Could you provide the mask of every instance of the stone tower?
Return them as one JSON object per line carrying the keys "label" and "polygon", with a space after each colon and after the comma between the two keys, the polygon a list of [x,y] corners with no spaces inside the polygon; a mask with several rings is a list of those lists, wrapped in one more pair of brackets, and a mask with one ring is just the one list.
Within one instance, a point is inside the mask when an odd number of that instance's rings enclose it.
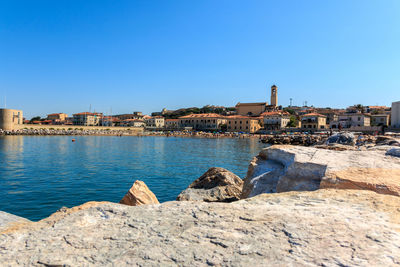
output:
{"label": "stone tower", "polygon": [[271,105],[277,107],[278,105],[277,87],[276,85],[272,85],[271,88]]}

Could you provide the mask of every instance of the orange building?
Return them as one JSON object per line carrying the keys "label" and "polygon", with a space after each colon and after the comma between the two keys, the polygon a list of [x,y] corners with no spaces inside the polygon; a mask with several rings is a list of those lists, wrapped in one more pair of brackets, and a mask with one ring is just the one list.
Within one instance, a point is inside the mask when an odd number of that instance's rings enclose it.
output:
{"label": "orange building", "polygon": [[51,114],[48,114],[47,116],[47,120],[53,121],[50,123],[57,124],[61,124],[65,122],[68,116],[67,114],[63,113],[55,113]]}
{"label": "orange building", "polygon": [[235,116],[230,116],[226,117],[227,123],[227,131],[230,132],[239,132],[254,133],[258,131],[261,127],[260,122],[260,118],[238,115],[233,115]]}

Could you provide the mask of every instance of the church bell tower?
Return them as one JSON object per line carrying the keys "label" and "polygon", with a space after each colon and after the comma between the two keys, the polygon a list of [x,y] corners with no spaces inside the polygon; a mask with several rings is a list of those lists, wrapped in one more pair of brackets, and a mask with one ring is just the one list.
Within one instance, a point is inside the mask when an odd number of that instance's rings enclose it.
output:
{"label": "church bell tower", "polygon": [[277,89],[278,89],[276,85],[272,85],[271,88],[271,102],[270,102],[272,106],[276,107],[278,106],[278,102]]}

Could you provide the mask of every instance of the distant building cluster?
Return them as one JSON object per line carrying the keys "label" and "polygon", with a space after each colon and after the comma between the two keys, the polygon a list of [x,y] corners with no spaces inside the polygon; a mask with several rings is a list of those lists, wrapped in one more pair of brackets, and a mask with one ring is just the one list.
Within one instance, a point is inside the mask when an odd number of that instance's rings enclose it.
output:
{"label": "distant building cluster", "polygon": [[356,105],[343,109],[321,108],[305,106],[289,106],[285,108],[278,105],[278,89],[277,85],[272,85],[270,91],[270,102],[237,103],[235,107],[229,108],[218,106],[205,106],[201,109],[197,108],[182,109],[173,111],[164,109],[160,112],[155,112],[150,116],[137,112],[130,114],[106,115],[96,112],[82,112],[74,114],[70,117],[65,113],[56,113],[48,114],[46,118],[35,117],[29,121],[23,119],[22,110],[0,109],[0,129],[12,129],[17,125],[25,124],[92,126],[145,128],[149,130],[182,130],[238,132],[251,133],[286,130],[313,131],[321,131],[341,129],[360,131],[371,129],[375,127],[400,129],[400,101],[392,103],[392,107],[380,106],[368,106]]}

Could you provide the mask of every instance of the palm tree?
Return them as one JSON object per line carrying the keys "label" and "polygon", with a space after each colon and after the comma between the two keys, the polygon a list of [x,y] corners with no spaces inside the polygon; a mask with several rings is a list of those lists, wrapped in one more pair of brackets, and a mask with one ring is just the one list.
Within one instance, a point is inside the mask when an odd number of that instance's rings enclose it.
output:
{"label": "palm tree", "polygon": [[358,104],[354,106],[356,110],[362,113],[364,113],[364,106],[362,104]]}

